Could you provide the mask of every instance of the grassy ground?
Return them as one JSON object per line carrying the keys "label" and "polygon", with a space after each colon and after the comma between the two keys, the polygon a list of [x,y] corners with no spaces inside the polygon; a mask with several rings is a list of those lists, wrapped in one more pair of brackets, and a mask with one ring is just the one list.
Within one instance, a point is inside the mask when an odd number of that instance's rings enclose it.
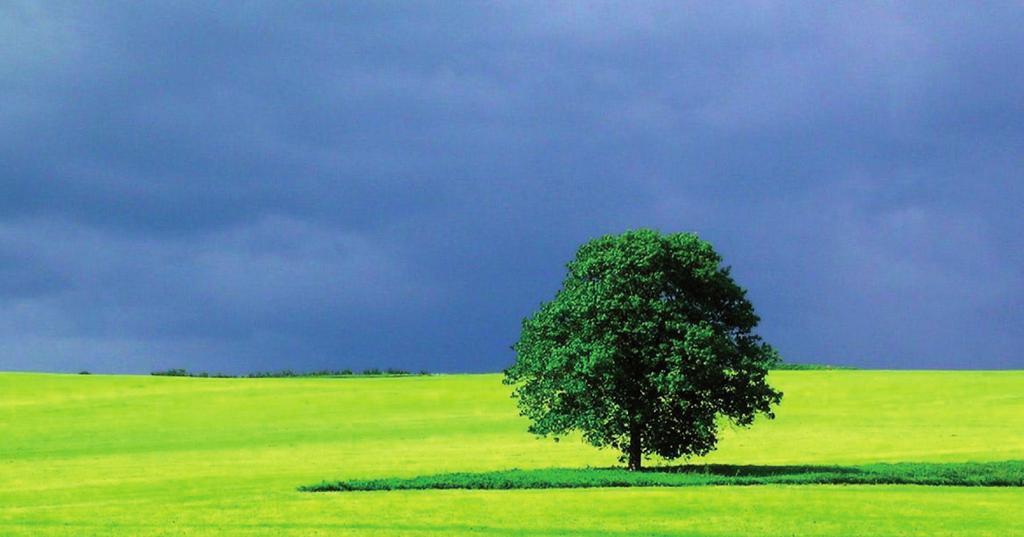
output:
{"label": "grassy ground", "polygon": [[[15,374],[0,374],[0,535],[447,535],[455,533],[491,535],[736,535],[1024,535],[1024,489],[893,486],[795,486],[483,491],[411,491],[367,492],[356,495],[299,493],[295,487],[328,479],[358,479],[507,469],[613,465],[616,454],[596,451],[575,441],[550,442],[529,437],[497,375],[340,379],[216,379]],[[787,394],[776,421],[759,423],[749,430],[727,431],[719,451],[702,462],[767,465],[1024,460],[1024,372],[777,371],[770,379]]]}

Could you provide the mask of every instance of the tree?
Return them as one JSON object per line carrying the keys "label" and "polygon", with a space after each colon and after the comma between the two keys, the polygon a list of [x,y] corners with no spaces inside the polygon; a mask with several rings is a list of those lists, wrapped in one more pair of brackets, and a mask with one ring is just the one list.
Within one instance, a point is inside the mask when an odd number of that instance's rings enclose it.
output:
{"label": "tree", "polygon": [[597,447],[609,446],[620,451],[630,470],[641,469],[641,457],[655,454],[668,459],[709,453],[716,446],[721,416],[739,426],[749,426],[759,413],[774,418],[771,408],[783,395],[766,384],[767,369],[778,361],[778,353],[753,332],[759,320],[743,289],[735,283],[710,244],[691,233],[661,234],[652,230],[642,229],[594,239],[580,247],[557,296],[523,321],[520,339],[513,346],[516,362],[505,371],[504,383],[514,386],[513,395],[522,414],[531,420],[530,433],[557,438],[574,430],[582,432],[583,439]]}

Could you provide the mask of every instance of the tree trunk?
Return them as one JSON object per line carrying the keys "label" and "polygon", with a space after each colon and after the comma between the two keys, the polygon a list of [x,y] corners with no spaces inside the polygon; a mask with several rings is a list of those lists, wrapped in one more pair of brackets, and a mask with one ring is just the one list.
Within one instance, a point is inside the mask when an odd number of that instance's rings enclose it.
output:
{"label": "tree trunk", "polygon": [[628,469],[631,471],[639,471],[641,468],[641,457],[642,453],[641,448],[641,440],[639,428],[635,423],[630,428],[629,460],[628,465]]}

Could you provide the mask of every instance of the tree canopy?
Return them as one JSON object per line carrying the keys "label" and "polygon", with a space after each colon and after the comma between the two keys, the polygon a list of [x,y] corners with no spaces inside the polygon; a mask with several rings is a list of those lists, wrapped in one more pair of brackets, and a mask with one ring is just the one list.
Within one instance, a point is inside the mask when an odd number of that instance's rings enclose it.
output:
{"label": "tree canopy", "polygon": [[530,432],[557,437],[578,430],[590,445],[619,449],[630,469],[640,469],[642,456],[657,455],[668,459],[706,454],[716,447],[721,417],[739,426],[749,426],[759,413],[773,419],[772,407],[783,396],[766,383],[767,370],[778,361],[778,353],[753,332],[759,320],[743,289],[732,280],[729,269],[708,242],[691,233],[661,234],[653,230],[641,229],[594,239],[580,247],[556,296],[523,321],[520,339],[513,346],[516,362],[505,371],[504,383],[512,385],[520,412],[531,420]]}

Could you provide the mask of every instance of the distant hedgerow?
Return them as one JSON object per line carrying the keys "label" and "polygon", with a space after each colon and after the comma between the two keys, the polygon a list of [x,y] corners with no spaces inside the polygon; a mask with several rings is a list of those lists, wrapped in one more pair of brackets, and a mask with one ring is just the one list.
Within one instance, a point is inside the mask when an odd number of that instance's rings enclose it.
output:
{"label": "distant hedgerow", "polygon": [[164,370],[151,372],[151,375],[156,376],[172,376],[177,377],[194,376],[187,371],[188,370],[178,368]]}
{"label": "distant hedgerow", "polygon": [[[349,368],[334,370],[327,369],[308,372],[298,372],[288,369],[277,371],[267,371],[236,375],[222,373],[194,372],[181,368],[174,368],[165,370],[153,371],[150,375],[157,376],[188,377],[199,378],[280,378],[303,377],[335,377],[358,376],[410,376],[414,374],[406,369],[388,368],[384,370],[377,368],[369,368],[359,373],[355,373]],[[423,376],[431,374],[427,371],[422,369],[417,375]]]}
{"label": "distant hedgerow", "polygon": [[781,362],[781,361],[770,368],[774,370],[855,370],[859,368],[849,366],[825,364],[803,363],[795,363]]}

